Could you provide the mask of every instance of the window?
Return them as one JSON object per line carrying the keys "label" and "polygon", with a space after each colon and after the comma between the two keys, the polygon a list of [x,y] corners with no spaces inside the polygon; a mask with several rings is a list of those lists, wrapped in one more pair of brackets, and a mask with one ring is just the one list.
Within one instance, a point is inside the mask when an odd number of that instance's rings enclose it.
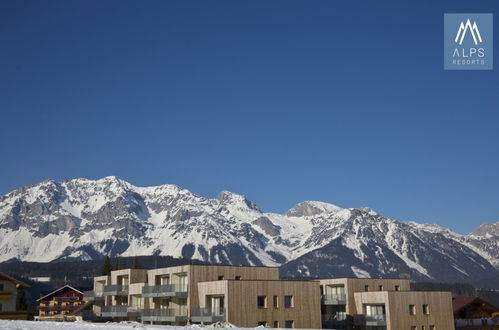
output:
{"label": "window", "polygon": [[4,284],[2,283],[0,283],[0,291],[4,291]]}
{"label": "window", "polygon": [[379,291],[383,291],[383,285],[379,285]]}
{"label": "window", "polygon": [[294,297],[292,296],[284,296],[284,307],[286,308],[290,308],[294,307]]}
{"label": "window", "polygon": [[429,309],[429,305],[427,304],[423,304],[422,307],[422,313],[425,315],[429,315],[430,313]]}
{"label": "window", "polygon": [[279,300],[278,298],[280,297],[276,296],[273,296],[273,306],[274,308],[278,308],[279,306]]}
{"label": "window", "polygon": [[3,309],[3,307],[1,303],[0,305],[0,311],[4,310]]}
{"label": "window", "polygon": [[267,326],[267,322],[265,321],[258,321],[258,326],[262,326],[266,327]]}
{"label": "window", "polygon": [[369,290],[369,285],[365,285],[365,291],[368,292]]}
{"label": "window", "polygon": [[292,320],[286,320],[285,323],[285,328],[294,328],[294,321]]}
{"label": "window", "polygon": [[279,321],[274,321],[273,324],[274,329],[275,328],[279,328]]}
{"label": "window", "polygon": [[257,302],[258,308],[267,308],[267,297],[265,296],[258,296],[257,298]]}
{"label": "window", "polygon": [[436,327],[434,325],[430,325],[429,328],[429,330],[436,330]]}
{"label": "window", "polygon": [[411,326],[411,330],[417,330],[417,326]]}
{"label": "window", "polygon": [[235,280],[241,280],[241,276],[235,276]]}
{"label": "window", "polygon": [[400,291],[400,286],[399,285],[395,285],[395,291]]}
{"label": "window", "polygon": [[426,330],[426,327],[423,325],[422,324],[421,330]]}
{"label": "window", "polygon": [[413,304],[409,305],[409,315],[416,315],[416,310],[415,305],[411,305]]}
{"label": "window", "polygon": [[223,275],[219,275],[218,278],[218,280],[224,280],[224,276]]}

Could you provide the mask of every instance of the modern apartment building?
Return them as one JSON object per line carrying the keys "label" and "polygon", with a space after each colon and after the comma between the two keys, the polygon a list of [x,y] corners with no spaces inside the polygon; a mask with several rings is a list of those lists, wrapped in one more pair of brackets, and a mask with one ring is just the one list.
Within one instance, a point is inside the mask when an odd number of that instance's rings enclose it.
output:
{"label": "modern apartment building", "polygon": [[116,320],[134,320],[149,323],[184,325],[190,323],[210,323],[226,321],[241,327],[255,327],[260,325],[277,328],[318,328],[380,330],[454,330],[451,295],[447,292],[422,292],[410,291],[410,282],[406,279],[371,279],[345,278],[301,281],[279,279],[279,269],[275,267],[218,266],[210,265],[186,265],[151,270],[131,269],[112,271],[110,276],[95,277],[93,291],[85,292],[85,299],[94,302],[94,312],[101,317]]}
{"label": "modern apartment building", "polygon": [[444,330],[454,330],[451,292],[428,292],[410,291],[410,282],[406,279],[376,279],[354,278],[341,278],[339,279],[328,279],[320,280],[322,295],[321,299],[322,305],[321,310],[323,328],[342,329],[391,330]]}

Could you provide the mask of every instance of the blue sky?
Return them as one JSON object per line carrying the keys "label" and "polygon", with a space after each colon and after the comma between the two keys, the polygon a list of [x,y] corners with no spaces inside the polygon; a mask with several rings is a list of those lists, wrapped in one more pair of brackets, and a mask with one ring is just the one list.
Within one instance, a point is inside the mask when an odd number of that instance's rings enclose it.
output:
{"label": "blue sky", "polygon": [[[498,1],[91,1],[21,1],[5,0],[0,2],[0,194],[49,178],[59,180],[78,177],[95,178],[114,175],[140,186],[173,183],[210,198],[224,189],[242,193],[266,211],[282,212],[303,200],[322,200],[345,207],[370,207],[391,218],[436,223],[465,234],[484,222],[499,221],[499,76],[497,71],[443,71],[443,14],[447,12],[484,12],[497,14]],[[499,44],[496,20],[494,43]]]}

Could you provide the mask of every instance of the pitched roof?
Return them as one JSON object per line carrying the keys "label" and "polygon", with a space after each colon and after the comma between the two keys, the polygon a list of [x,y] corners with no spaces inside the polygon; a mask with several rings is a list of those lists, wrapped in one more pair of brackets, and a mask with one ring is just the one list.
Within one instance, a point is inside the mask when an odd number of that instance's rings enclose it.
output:
{"label": "pitched roof", "polygon": [[4,273],[1,273],[0,271],[0,279],[2,279],[10,281],[16,284],[16,287],[22,286],[23,287],[28,288],[31,286],[21,281],[17,280],[14,278]]}
{"label": "pitched roof", "polygon": [[498,310],[497,309],[497,307],[479,297],[473,296],[455,296],[452,301],[453,307],[453,311],[454,313],[458,312],[465,307],[474,302],[479,302],[479,303],[487,305],[489,308]]}
{"label": "pitched roof", "polygon": [[46,294],[35,301],[40,301],[49,296],[54,294],[63,289],[68,288],[69,288],[83,295],[83,292],[80,291],[74,288],[69,285],[64,285],[64,286],[57,289],[47,294]]}

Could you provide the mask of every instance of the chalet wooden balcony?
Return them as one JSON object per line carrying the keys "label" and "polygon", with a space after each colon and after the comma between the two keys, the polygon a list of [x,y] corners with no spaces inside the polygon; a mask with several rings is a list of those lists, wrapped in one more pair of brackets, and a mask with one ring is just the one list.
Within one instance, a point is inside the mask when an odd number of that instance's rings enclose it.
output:
{"label": "chalet wooden balcony", "polygon": [[76,310],[81,305],[64,305],[66,306],[60,305],[50,305],[46,306],[37,306],[36,309],[42,311],[63,311],[61,310],[71,311]]}
{"label": "chalet wooden balcony", "polygon": [[79,298],[81,297],[79,297],[75,296],[77,297],[55,297],[54,299],[55,301],[66,302],[73,302],[82,300]]}
{"label": "chalet wooden balcony", "polygon": [[141,321],[164,322],[188,322],[187,308],[182,309],[143,309],[141,312]]}
{"label": "chalet wooden balcony", "polygon": [[174,296],[181,297],[187,297],[188,291],[187,285],[170,284],[166,285],[144,286],[142,289],[142,295],[144,298],[165,297],[170,297]]}
{"label": "chalet wooden balcony", "polygon": [[12,296],[12,292],[8,291],[0,291],[0,301],[10,300]]}

